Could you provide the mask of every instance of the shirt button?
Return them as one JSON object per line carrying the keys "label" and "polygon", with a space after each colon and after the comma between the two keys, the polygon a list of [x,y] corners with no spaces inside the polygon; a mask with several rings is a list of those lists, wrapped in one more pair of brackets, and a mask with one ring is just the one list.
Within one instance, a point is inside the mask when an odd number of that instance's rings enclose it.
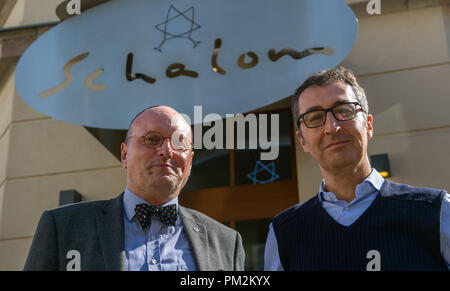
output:
{"label": "shirt button", "polygon": [[348,207],[346,207],[343,209],[347,211],[351,208],[347,206]]}
{"label": "shirt button", "polygon": [[153,240],[155,240],[155,236],[153,234],[151,238]]}
{"label": "shirt button", "polygon": [[331,197],[328,195],[326,195],[325,198],[328,202],[329,201],[331,200]]}
{"label": "shirt button", "polygon": [[157,260],[156,259],[152,259],[151,263],[152,261],[152,264],[157,264]]}

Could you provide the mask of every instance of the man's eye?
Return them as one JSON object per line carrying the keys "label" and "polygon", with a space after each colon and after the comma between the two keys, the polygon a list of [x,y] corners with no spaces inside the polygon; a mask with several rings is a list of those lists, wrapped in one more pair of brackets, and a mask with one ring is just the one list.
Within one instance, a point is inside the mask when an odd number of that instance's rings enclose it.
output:
{"label": "man's eye", "polygon": [[317,112],[312,112],[308,114],[308,121],[310,122],[321,121],[319,120],[323,119],[323,112],[319,111]]}
{"label": "man's eye", "polygon": [[157,137],[146,137],[145,141],[148,143],[153,144],[158,143],[160,139]]}
{"label": "man's eye", "polygon": [[336,109],[336,113],[348,113],[352,111],[351,108],[347,107],[339,107],[337,108]]}
{"label": "man's eye", "polygon": [[348,105],[343,105],[345,106],[336,107],[335,109],[335,113],[339,115],[348,115],[353,113],[354,109],[353,107]]}

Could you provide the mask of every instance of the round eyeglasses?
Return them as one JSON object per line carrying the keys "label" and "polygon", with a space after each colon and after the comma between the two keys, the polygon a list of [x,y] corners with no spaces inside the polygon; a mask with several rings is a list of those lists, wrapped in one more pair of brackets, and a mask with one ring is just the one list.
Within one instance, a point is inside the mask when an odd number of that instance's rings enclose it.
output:
{"label": "round eyeglasses", "polygon": [[136,136],[129,136],[125,139],[127,140],[131,138],[136,138],[140,140],[143,144],[151,148],[157,148],[162,145],[165,139],[169,139],[172,147],[175,151],[184,151],[192,149],[192,144],[189,138],[181,134],[176,134],[171,137],[164,137],[158,132],[150,132],[143,136],[138,137]]}
{"label": "round eyeglasses", "polygon": [[322,126],[326,121],[326,117],[328,112],[332,112],[332,113],[336,120],[341,121],[345,121],[354,119],[356,115],[359,111],[366,112],[361,108],[357,110],[356,106],[361,106],[359,102],[347,102],[345,103],[340,103],[330,108],[326,109],[317,109],[309,111],[299,115],[297,119],[297,126],[300,127],[300,123],[302,119],[306,127],[310,128],[314,128]]}

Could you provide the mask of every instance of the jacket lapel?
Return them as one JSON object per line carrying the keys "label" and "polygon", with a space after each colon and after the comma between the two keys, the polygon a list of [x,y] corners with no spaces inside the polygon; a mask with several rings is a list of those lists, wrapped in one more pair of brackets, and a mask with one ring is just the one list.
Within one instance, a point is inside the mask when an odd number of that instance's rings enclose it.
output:
{"label": "jacket lapel", "polygon": [[209,247],[207,229],[203,224],[198,223],[198,217],[187,209],[179,205],[179,213],[181,220],[182,225],[190,243],[194,258],[197,263],[198,271],[202,271],[209,270],[210,263],[209,256]]}
{"label": "jacket lapel", "polygon": [[123,193],[116,198],[106,201],[101,214],[97,218],[97,230],[101,248],[105,263],[106,270],[112,270],[116,271],[121,270],[125,270],[124,229],[124,224],[123,220],[124,215],[123,204]]}

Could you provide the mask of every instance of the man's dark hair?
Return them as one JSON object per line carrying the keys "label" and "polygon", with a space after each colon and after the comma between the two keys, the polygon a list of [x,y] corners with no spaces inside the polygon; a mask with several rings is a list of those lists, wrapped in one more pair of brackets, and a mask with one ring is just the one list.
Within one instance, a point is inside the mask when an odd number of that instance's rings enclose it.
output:
{"label": "man's dark hair", "polygon": [[303,83],[295,92],[292,99],[292,110],[293,118],[296,123],[301,136],[301,132],[299,124],[297,124],[297,119],[299,115],[299,97],[301,93],[311,86],[317,86],[322,87],[339,81],[347,84],[351,86],[357,100],[360,104],[365,113],[368,114],[369,110],[367,101],[364,89],[358,84],[355,76],[352,71],[341,66],[331,69],[318,72],[311,75],[306,79]]}

